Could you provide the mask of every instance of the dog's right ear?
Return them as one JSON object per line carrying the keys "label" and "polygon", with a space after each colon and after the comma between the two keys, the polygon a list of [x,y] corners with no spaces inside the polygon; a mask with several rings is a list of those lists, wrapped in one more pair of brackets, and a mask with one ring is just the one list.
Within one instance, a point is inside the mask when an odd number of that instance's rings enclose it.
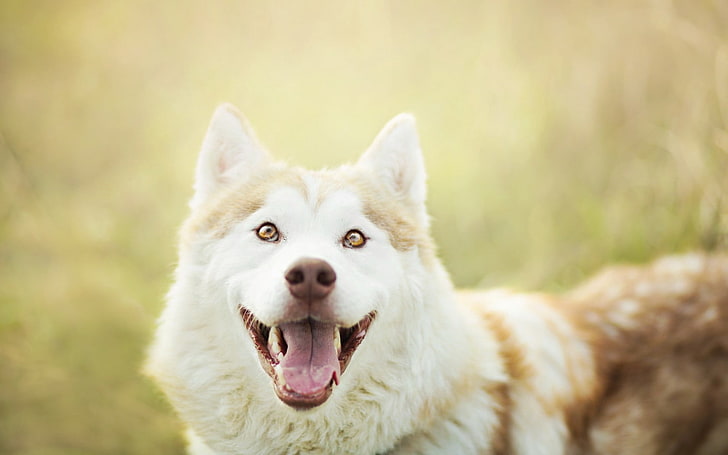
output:
{"label": "dog's right ear", "polygon": [[221,188],[231,183],[243,181],[257,170],[268,162],[269,158],[263,147],[259,143],[244,116],[232,104],[222,104],[215,110],[202,145],[197,164],[194,188],[195,192],[189,206],[194,210],[200,206]]}

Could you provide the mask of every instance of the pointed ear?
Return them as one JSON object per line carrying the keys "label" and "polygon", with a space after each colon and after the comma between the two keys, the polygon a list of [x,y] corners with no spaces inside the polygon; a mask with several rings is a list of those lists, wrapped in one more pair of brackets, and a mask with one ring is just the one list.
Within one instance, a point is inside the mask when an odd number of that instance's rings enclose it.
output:
{"label": "pointed ear", "polygon": [[247,178],[266,164],[269,159],[267,154],[256,138],[254,133],[241,113],[232,104],[222,104],[215,110],[202,145],[198,159],[194,187],[195,193],[189,205],[194,209],[198,207],[224,186],[233,182],[239,182]]}
{"label": "pointed ear", "polygon": [[418,209],[426,219],[424,204],[426,196],[426,189],[425,185],[426,175],[414,117],[409,114],[399,114],[387,123],[377,136],[372,144],[360,159],[357,165],[372,172],[398,196]]}

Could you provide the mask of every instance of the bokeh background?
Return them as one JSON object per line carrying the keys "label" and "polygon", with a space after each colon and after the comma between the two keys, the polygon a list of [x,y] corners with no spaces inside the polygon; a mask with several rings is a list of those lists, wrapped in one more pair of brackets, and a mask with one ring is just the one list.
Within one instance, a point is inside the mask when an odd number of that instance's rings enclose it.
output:
{"label": "bokeh background", "polygon": [[728,3],[721,0],[612,0],[608,2],[560,0],[285,2],[237,1],[158,1],[0,0],[0,454],[118,454],[181,453],[181,427],[161,395],[138,371],[175,264],[176,228],[186,214],[196,154],[214,106],[230,100],[244,111],[269,149],[294,164],[319,167],[355,160],[386,120],[402,110],[416,114],[430,175],[429,205],[440,253],[458,286],[503,285],[559,292],[609,262],[640,262],[665,253],[726,248],[728,236]]}

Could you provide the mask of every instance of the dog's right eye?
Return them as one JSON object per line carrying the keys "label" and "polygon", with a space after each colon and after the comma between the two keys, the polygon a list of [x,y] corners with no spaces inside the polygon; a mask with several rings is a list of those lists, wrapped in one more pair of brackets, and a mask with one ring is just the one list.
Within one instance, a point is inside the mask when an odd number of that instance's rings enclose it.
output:
{"label": "dog's right eye", "polygon": [[275,242],[279,240],[279,232],[277,228],[274,224],[268,222],[261,225],[257,230],[257,234],[258,238],[264,241],[271,242]]}

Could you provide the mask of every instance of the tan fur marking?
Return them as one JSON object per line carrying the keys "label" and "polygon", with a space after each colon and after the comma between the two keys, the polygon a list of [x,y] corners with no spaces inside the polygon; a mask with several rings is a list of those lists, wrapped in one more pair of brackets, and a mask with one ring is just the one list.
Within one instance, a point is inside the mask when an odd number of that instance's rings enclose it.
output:
{"label": "tan fur marking", "polygon": [[485,390],[494,398],[497,404],[497,414],[499,422],[494,429],[491,439],[491,453],[495,455],[506,455],[511,453],[510,435],[511,427],[512,399],[510,389],[514,383],[521,382],[533,373],[524,360],[523,348],[517,342],[502,317],[496,314],[481,310],[479,312],[484,321],[499,343],[499,352],[505,368],[508,378],[507,382],[489,384],[485,386]]}
{"label": "tan fur marking", "polygon": [[509,376],[514,381],[522,381],[528,377],[533,373],[528,365],[525,361],[525,357],[523,347],[518,343],[504,319],[501,315],[485,311],[480,311],[484,321],[500,343],[500,353]]}
{"label": "tan fur marking", "polygon": [[386,194],[382,185],[373,185],[369,182],[362,180],[354,181],[362,200],[364,213],[371,221],[389,234],[392,244],[397,250],[404,251],[409,250],[416,246],[425,245],[427,236],[407,212],[405,204],[398,203]]}
{"label": "tan fur marking", "polygon": [[[603,384],[597,380],[599,375],[593,372],[593,368],[600,363],[594,359],[599,354],[594,352],[595,341],[590,333],[583,330],[578,323],[578,318],[572,315],[574,308],[566,303],[563,298],[557,298],[546,295],[540,295],[540,301],[548,308],[553,311],[568,324],[568,332],[564,334],[564,328],[558,324],[552,317],[544,317],[551,333],[558,337],[560,345],[566,348],[566,369],[565,373],[571,386],[570,391],[566,396],[554,394],[539,400],[548,414],[554,415],[563,414],[571,438],[570,446],[579,453],[589,453],[589,427],[596,409],[596,405],[603,392]],[[576,344],[579,340],[584,343],[585,352],[579,354],[576,350]],[[529,388],[533,385],[527,384]]]}
{"label": "tan fur marking", "polygon": [[181,240],[183,247],[195,236],[201,233],[206,233],[217,239],[224,237],[236,223],[241,221],[262,207],[272,189],[288,186],[298,189],[306,197],[306,188],[299,170],[275,166],[271,166],[266,170],[259,173],[239,185],[233,185],[223,190],[197,212],[192,214],[182,227]]}
{"label": "tan fur marking", "polygon": [[325,195],[327,191],[331,191],[342,188],[352,188],[361,199],[364,213],[376,226],[388,233],[393,247],[400,251],[406,251],[416,247],[420,249],[420,253],[427,263],[432,262],[428,259],[434,254],[434,247],[428,233],[418,222],[413,214],[415,209],[409,206],[405,200],[399,200],[382,185],[372,179],[355,172],[350,168],[340,170],[339,178],[328,182],[328,186],[321,189],[321,195]]}
{"label": "tan fur marking", "polygon": [[484,387],[484,391],[494,398],[498,423],[494,426],[490,441],[491,445],[485,453],[492,455],[507,455],[511,454],[510,432],[511,432],[511,418],[512,400],[510,394],[510,386],[506,383],[494,383]]}

